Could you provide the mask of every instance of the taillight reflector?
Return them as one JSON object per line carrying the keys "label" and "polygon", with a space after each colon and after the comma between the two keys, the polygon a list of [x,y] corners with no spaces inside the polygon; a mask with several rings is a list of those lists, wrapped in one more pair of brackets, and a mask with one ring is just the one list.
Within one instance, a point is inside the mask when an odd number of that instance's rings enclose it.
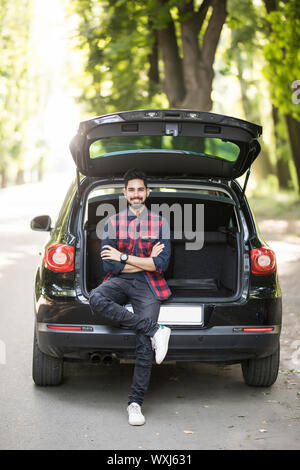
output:
{"label": "taillight reflector", "polygon": [[265,332],[272,331],[275,329],[272,327],[256,327],[258,328],[252,327],[248,327],[250,328],[243,328],[243,332]]}
{"label": "taillight reflector", "polygon": [[82,329],[82,327],[80,326],[61,326],[51,325],[47,325],[48,330],[49,329],[58,330],[75,331],[81,331]]}
{"label": "taillight reflector", "polygon": [[264,247],[259,248],[251,250],[251,272],[258,275],[269,274],[273,273],[276,269],[276,260],[275,253],[271,249]]}
{"label": "taillight reflector", "polygon": [[74,270],[74,256],[75,250],[74,246],[59,244],[59,243],[48,246],[46,249],[44,257],[44,266],[48,269],[52,271],[59,272],[70,272]]}

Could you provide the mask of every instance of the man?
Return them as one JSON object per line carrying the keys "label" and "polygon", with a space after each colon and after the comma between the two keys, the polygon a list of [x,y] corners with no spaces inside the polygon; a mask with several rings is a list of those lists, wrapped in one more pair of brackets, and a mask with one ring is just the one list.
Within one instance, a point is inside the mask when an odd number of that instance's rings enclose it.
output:
{"label": "man", "polygon": [[[102,239],[101,250],[104,271],[107,273],[102,284],[90,292],[90,305],[94,314],[100,314],[114,324],[128,327],[136,332],[136,357],[133,380],[129,397],[127,410],[129,415],[129,425],[141,425],[145,423],[145,418],[141,412],[141,408],[150,380],[154,348],[156,363],[160,364],[166,356],[171,329],[157,324],[161,301],[168,298],[171,293],[163,275],[167,268],[170,257],[170,245],[169,228],[165,219],[159,215],[146,209],[145,202],[150,193],[145,174],[137,169],[131,169],[126,172],[124,176],[125,187],[123,192],[128,204],[128,209],[110,217],[104,228],[104,235]],[[128,302],[132,305],[133,312],[125,307]]]}

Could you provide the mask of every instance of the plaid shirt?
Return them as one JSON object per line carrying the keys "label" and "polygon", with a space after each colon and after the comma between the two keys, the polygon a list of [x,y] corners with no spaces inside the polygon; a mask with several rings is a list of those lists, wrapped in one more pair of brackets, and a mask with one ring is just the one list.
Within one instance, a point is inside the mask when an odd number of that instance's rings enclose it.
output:
{"label": "plaid shirt", "polygon": [[[162,273],[167,269],[169,263],[171,251],[169,226],[164,218],[154,212],[148,211],[146,206],[137,218],[129,208],[109,218],[104,228],[102,239],[101,250],[104,245],[111,245],[123,253],[132,254],[141,257],[150,257],[153,245],[159,241],[166,246],[158,256],[152,258],[157,271],[141,271],[156,297],[160,300],[165,300],[172,294]],[[112,260],[103,260],[103,268],[106,273],[103,283],[113,276],[118,276],[124,268],[124,264],[120,262]]]}

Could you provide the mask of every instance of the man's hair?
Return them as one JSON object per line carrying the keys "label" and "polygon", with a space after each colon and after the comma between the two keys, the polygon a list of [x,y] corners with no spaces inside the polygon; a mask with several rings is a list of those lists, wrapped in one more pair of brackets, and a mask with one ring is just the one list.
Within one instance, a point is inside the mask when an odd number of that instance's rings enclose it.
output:
{"label": "man's hair", "polygon": [[125,174],[124,175],[124,180],[125,188],[127,188],[128,182],[131,180],[135,179],[139,179],[143,180],[144,183],[146,188],[147,188],[147,178],[145,173],[141,170],[137,168],[133,168],[128,170],[127,170]]}

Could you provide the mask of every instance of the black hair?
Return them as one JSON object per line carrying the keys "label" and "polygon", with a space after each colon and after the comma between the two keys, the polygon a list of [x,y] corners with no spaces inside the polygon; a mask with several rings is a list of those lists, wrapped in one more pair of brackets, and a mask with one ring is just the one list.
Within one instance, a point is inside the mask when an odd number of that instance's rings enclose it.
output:
{"label": "black hair", "polygon": [[137,168],[134,168],[127,170],[126,173],[125,172],[124,177],[125,188],[127,188],[128,182],[131,180],[135,179],[139,179],[143,180],[144,183],[146,188],[147,188],[147,178],[145,173],[141,170]]}

